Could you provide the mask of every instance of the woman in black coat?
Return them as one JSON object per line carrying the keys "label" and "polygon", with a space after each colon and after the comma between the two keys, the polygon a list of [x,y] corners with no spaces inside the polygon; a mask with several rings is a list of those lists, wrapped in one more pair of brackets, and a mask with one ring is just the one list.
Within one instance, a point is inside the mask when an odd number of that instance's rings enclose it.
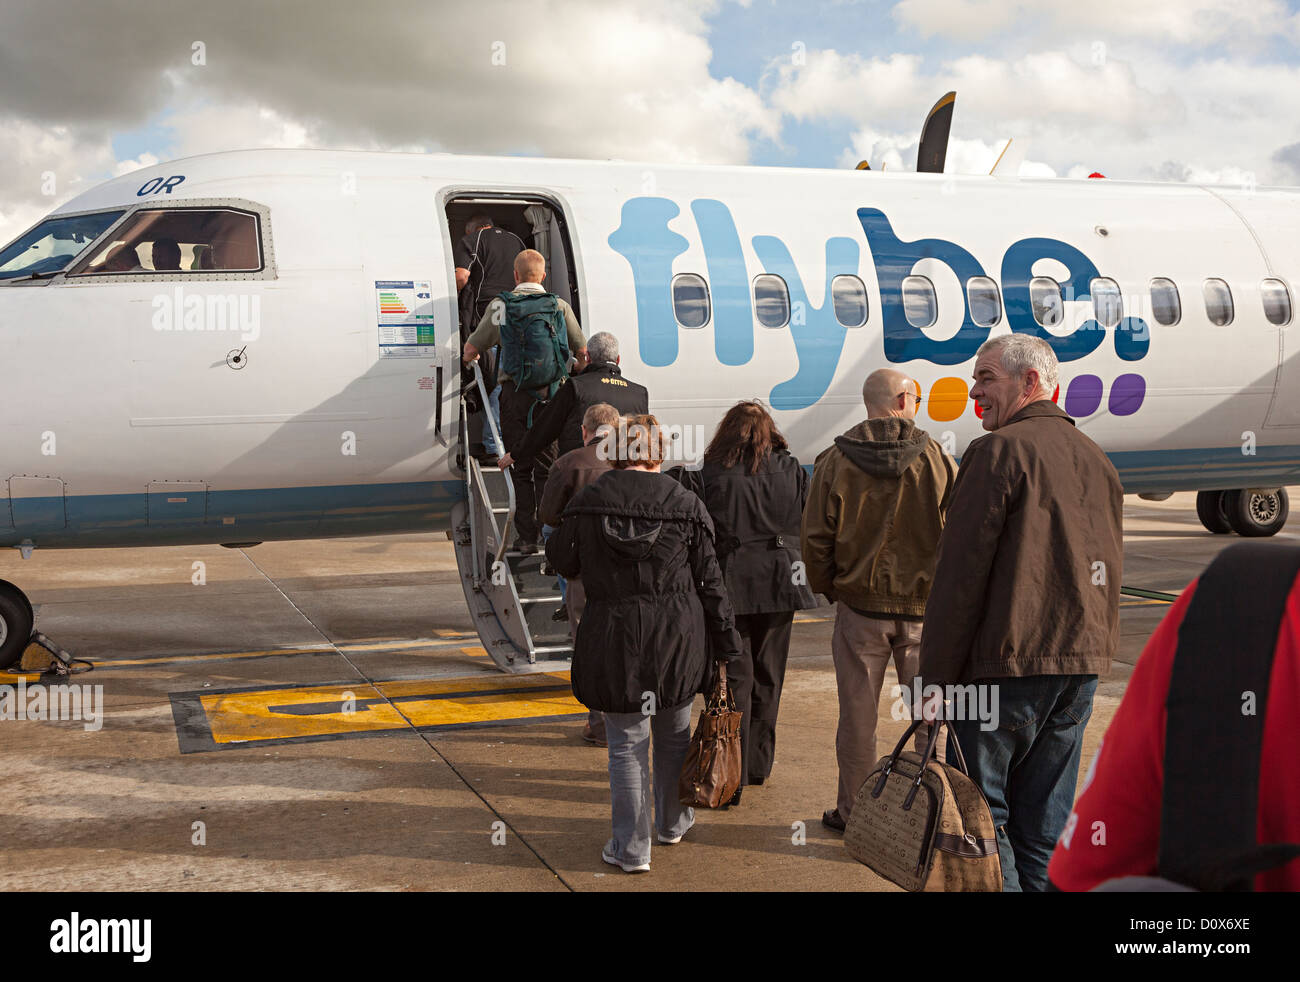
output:
{"label": "woman in black coat", "polygon": [[632,873],[650,868],[651,787],[648,778],[650,736],[654,742],[654,818],[660,843],[677,843],[694,821],[693,811],[678,802],[678,781],[689,742],[691,703],[705,680],[709,651],[721,661],[740,657],[740,643],[713,546],[713,524],[699,499],[660,471],[664,442],[654,415],[629,416],[610,439],[612,469],[576,494],[564,511],[564,521],[547,542],[546,557],[562,576],[583,579],[587,604],[578,629],[571,673],[572,689],[579,702],[605,715],[609,757],[613,835],[601,858]]}
{"label": "woman in black coat", "polygon": [[[801,518],[810,480],[763,405],[746,400],[731,408],[720,423],[704,455],[702,470],[681,472],[681,480],[704,500],[715,529],[717,554],[743,646],[742,657],[728,667],[728,678],[744,716],[741,728],[744,784],[762,785],[769,776],[774,762],[775,730],[788,654],[794,611],[818,606],[802,572],[800,545]],[[739,803],[739,790],[732,802]]]}

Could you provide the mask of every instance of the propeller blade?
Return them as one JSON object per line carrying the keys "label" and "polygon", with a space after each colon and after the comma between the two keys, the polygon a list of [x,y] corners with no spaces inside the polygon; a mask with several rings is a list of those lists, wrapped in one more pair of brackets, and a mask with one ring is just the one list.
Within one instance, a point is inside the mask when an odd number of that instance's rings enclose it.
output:
{"label": "propeller blade", "polygon": [[917,161],[917,171],[925,173],[942,173],[944,169],[953,113],[955,105],[956,91],[950,91],[938,100],[929,112],[922,129]]}

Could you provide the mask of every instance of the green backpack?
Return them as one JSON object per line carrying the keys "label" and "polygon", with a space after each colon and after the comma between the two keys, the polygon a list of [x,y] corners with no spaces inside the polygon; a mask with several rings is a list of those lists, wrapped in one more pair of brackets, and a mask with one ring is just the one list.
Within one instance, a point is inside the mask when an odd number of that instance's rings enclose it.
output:
{"label": "green backpack", "polygon": [[500,330],[501,370],[514,381],[518,390],[547,390],[545,398],[549,399],[567,376],[570,356],[565,318],[557,297],[548,293],[526,293],[504,292],[498,295],[505,306],[505,318]]}

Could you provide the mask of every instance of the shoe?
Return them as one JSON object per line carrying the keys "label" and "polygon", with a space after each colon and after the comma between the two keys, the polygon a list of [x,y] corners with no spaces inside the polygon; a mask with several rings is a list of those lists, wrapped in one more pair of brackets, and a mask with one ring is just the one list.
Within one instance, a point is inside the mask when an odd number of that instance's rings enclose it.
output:
{"label": "shoe", "polygon": [[734,806],[739,806],[741,799],[741,794],[743,789],[737,789],[733,796],[724,804],[720,806],[720,810],[726,810]]}
{"label": "shoe", "polygon": [[515,545],[516,551],[521,555],[525,556],[537,554],[539,550],[537,542],[527,542],[522,539],[517,539]]}
{"label": "shoe", "polygon": [[[543,560],[539,568],[540,575],[545,576],[550,576],[555,575],[555,570],[546,559]],[[558,583],[556,588],[558,589]]]}
{"label": "shoe", "polygon": [[612,856],[607,851],[602,850],[601,858],[606,863],[610,865],[617,866],[627,873],[647,872],[651,869],[648,862],[639,864],[624,864]]}
{"label": "shoe", "polygon": [[837,808],[823,813],[822,820],[822,824],[826,827],[836,832],[843,833],[846,827],[846,822],[840,815]]}
{"label": "shoe", "polygon": [[592,729],[589,724],[584,724],[584,728],[581,736],[584,741],[590,744],[603,748],[608,746],[607,741],[603,736],[598,736]]}
{"label": "shoe", "polygon": [[[674,845],[681,842],[685,832],[674,837],[668,837],[657,833],[658,843],[666,845]],[[694,821],[691,826],[688,827],[686,831],[689,831],[694,825]]]}
{"label": "shoe", "polygon": [[566,606],[561,606],[552,614],[551,619],[557,622],[565,622],[569,620],[567,608]]}

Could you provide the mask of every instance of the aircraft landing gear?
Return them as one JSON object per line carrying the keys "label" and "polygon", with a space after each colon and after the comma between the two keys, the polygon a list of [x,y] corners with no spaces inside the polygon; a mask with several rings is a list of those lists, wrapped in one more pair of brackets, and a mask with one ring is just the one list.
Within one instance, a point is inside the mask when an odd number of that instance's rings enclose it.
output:
{"label": "aircraft landing gear", "polygon": [[1222,491],[1200,491],[1197,495],[1196,504],[1197,514],[1203,526],[1209,531],[1216,534],[1226,534],[1232,531],[1225,509],[1225,497],[1230,492]]}
{"label": "aircraft landing gear", "polygon": [[1284,527],[1289,513],[1289,498],[1285,488],[1269,489],[1244,489],[1220,491],[1200,491],[1197,496],[1197,514],[1204,527],[1212,533],[1225,534],[1231,531],[1245,537],[1264,537],[1274,535]]}
{"label": "aircraft landing gear", "polygon": [[0,580],[0,670],[6,670],[20,660],[30,641],[34,624],[34,615],[31,605],[22,591],[9,582]]}
{"label": "aircraft landing gear", "polygon": [[1224,511],[1234,531],[1244,537],[1262,537],[1275,535],[1285,525],[1289,511],[1289,501],[1287,491],[1283,488],[1269,489],[1244,489],[1227,492],[1224,496]]}

